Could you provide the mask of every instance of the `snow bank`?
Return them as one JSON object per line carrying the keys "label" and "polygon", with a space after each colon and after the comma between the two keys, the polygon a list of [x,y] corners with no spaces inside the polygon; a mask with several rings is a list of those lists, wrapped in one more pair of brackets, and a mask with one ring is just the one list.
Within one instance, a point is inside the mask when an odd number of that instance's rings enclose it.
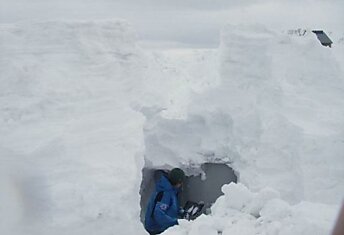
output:
{"label": "snow bank", "polygon": [[[221,80],[218,86],[202,93],[193,95],[185,119],[164,117],[164,113],[149,118],[145,128],[146,164],[157,167],[178,165],[189,171],[189,174],[195,173],[190,169],[208,161],[229,163],[239,176],[239,181],[246,186],[240,186],[231,193],[232,185],[228,190],[231,197],[219,199],[214,206],[212,215],[208,217],[204,216],[189,225],[176,227],[165,234],[200,234],[205,230],[209,235],[221,230],[225,234],[253,234],[259,232],[270,234],[313,234],[316,230],[320,235],[329,233],[336,210],[343,199],[344,191],[344,162],[342,156],[344,148],[343,140],[344,134],[344,91],[342,45],[336,45],[336,49],[323,48],[311,32],[299,37],[274,32],[260,26],[226,26],[223,31],[220,49],[219,71]],[[265,196],[257,196],[260,200],[254,200],[251,191],[256,193],[269,188],[266,192],[266,199],[279,198],[273,201],[265,200]],[[216,228],[219,215],[227,224]],[[320,217],[314,216],[320,209],[325,212]],[[265,225],[267,220],[271,220],[272,225]],[[217,209],[223,207],[232,209]]]}
{"label": "snow bank", "polygon": [[[204,88],[216,84],[217,79],[208,82],[207,69],[199,69],[205,64],[212,65],[216,60],[217,54],[210,50],[164,53],[145,53],[137,47],[135,33],[126,21],[99,21],[95,22],[48,22],[11,25],[0,25],[0,47],[3,56],[0,57],[0,80],[2,85],[0,89],[1,133],[0,145],[1,167],[1,198],[5,203],[0,208],[1,222],[0,231],[6,234],[101,234],[136,234],[145,233],[139,219],[140,203],[139,194],[141,179],[141,170],[144,164],[144,143],[143,129],[145,121],[144,115],[149,116],[160,110],[166,110],[166,116],[180,117],[184,115],[192,93],[201,92]],[[187,63],[190,59],[194,63]]]}
{"label": "snow bank", "polygon": [[[342,46],[338,44],[338,50],[321,47],[314,34],[310,33],[301,38],[270,31],[261,26],[243,27],[228,26],[223,30],[219,65],[221,82],[217,87],[199,94],[193,95],[185,118],[164,117],[167,110],[158,115],[148,119],[145,130],[146,159],[154,165],[187,165],[191,163],[198,164],[208,161],[220,161],[230,163],[240,176],[240,181],[253,190],[259,190],[266,187],[271,187],[279,191],[283,199],[293,203],[305,200],[316,202],[337,204],[342,200],[344,189],[344,164],[342,156],[344,145],[342,140],[344,135],[344,110],[343,93],[344,85],[341,55]],[[208,70],[217,70],[218,66],[212,66]]]}
{"label": "snow bank", "polygon": [[[342,63],[338,58],[342,50],[341,46],[333,51],[320,45],[311,32],[305,36],[296,38],[272,32],[260,27],[241,28],[228,26],[224,30],[222,38],[222,76],[223,80],[222,93],[215,95],[215,103],[223,104],[232,117],[234,125],[234,133],[237,137],[237,150],[242,158],[236,162],[245,165],[246,170],[239,170],[242,180],[249,188],[258,189],[268,186],[279,190],[283,198],[291,202],[297,202],[301,200],[307,200],[324,203],[340,203],[343,198],[344,186],[344,164],[342,156],[344,148],[343,140],[344,132],[344,110],[343,93],[344,85]],[[226,100],[226,104],[218,100]]]}
{"label": "snow bank", "polygon": [[114,234],[137,234],[144,231],[139,219],[139,188],[143,164],[142,155],[144,147],[142,134],[143,116],[129,107],[131,103],[140,100],[141,80],[137,79],[145,67],[144,56],[136,46],[135,34],[127,23],[123,21],[99,22],[54,22],[14,25],[2,25],[0,29],[0,49],[3,53],[0,58],[1,84],[0,92],[1,132],[0,146],[2,182],[1,193],[3,207],[0,208],[2,234]]}
{"label": "snow bank", "polygon": [[196,167],[205,162],[220,162],[228,164],[237,172],[240,184],[231,184],[223,187],[224,196],[219,198],[214,205],[210,216],[203,216],[191,223],[186,222],[165,232],[172,234],[217,234],[218,230],[225,234],[252,234],[256,233],[275,234],[328,234],[336,210],[344,194],[344,165],[343,158],[344,118],[343,44],[338,44],[332,49],[321,47],[313,34],[297,37],[276,33],[259,26],[249,27],[225,27],[219,51],[207,50],[194,50],[145,53],[136,47],[135,33],[125,21],[98,22],[50,22],[33,24],[5,25],[0,26],[0,48],[2,52],[0,59],[0,116],[1,198],[3,202],[0,208],[2,234],[145,234],[139,218],[139,195],[142,167],[182,167],[190,174],[198,173]]}

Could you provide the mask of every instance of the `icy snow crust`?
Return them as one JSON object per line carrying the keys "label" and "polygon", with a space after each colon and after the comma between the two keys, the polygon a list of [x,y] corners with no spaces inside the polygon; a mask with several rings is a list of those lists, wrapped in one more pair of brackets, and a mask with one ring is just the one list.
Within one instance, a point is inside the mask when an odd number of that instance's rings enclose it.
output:
{"label": "icy snow crust", "polygon": [[223,186],[224,195],[218,199],[212,208],[212,214],[171,228],[165,234],[296,234],[328,234],[344,194],[344,115],[343,44],[338,44],[332,49],[322,47],[312,34],[298,37],[271,32],[263,27],[224,27],[219,50],[191,50],[143,51],[136,46],[136,35],[125,21],[98,22],[50,22],[21,25],[1,25],[0,30],[0,79],[1,83],[0,96],[1,123],[0,127],[1,187],[0,224],[0,234],[146,234],[140,221],[139,193],[142,167],[163,168],[182,167],[190,174],[198,173],[196,167],[205,162],[226,162],[237,172],[240,183]]}

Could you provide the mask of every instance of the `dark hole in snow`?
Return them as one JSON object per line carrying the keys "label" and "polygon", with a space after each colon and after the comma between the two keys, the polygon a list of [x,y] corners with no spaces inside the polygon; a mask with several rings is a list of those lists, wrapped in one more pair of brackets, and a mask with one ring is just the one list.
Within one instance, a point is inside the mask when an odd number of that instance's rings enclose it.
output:
{"label": "dark hole in snow", "polygon": [[[225,184],[232,182],[237,182],[237,177],[234,172],[232,168],[225,164],[215,163],[204,163],[201,167],[204,174],[195,176],[187,176],[183,185],[183,190],[180,196],[180,205],[183,206],[185,205],[186,201],[192,201],[196,202],[203,201],[205,204],[203,211],[204,212],[208,211],[211,206],[216,200],[220,196],[222,195],[221,187]],[[143,177],[141,185],[140,193],[141,197],[141,221],[144,221],[144,217],[146,209],[147,203],[151,195],[155,188],[155,182],[160,178],[164,171],[163,169],[155,169],[143,168]]]}

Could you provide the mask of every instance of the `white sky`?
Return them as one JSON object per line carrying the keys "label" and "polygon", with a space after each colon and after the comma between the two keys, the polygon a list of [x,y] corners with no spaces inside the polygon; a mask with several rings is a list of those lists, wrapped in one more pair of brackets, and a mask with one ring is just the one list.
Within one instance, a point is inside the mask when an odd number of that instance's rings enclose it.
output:
{"label": "white sky", "polygon": [[137,31],[140,39],[155,44],[186,44],[190,46],[217,47],[219,39],[219,32],[222,26],[227,23],[238,24],[245,24],[260,23],[272,28],[284,30],[298,28],[321,28],[328,31],[344,30],[344,0],[0,0],[0,23],[14,23],[24,21],[67,20],[81,20],[114,19],[118,18],[127,20],[133,24]]}

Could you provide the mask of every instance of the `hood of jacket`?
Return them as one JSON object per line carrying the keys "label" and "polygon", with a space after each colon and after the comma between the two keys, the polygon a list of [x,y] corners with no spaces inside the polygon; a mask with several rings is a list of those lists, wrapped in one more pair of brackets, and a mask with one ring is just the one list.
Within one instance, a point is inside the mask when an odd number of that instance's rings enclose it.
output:
{"label": "hood of jacket", "polygon": [[157,192],[164,191],[173,191],[177,193],[179,190],[176,188],[172,186],[170,182],[166,176],[162,176],[158,181],[156,184],[156,190]]}

